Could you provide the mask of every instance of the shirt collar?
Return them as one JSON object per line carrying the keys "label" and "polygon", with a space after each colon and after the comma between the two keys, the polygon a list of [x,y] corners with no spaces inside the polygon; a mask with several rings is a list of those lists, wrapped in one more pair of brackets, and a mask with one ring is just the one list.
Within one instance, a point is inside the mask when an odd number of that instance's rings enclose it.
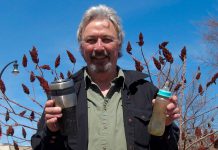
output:
{"label": "shirt collar", "polygon": [[[123,70],[118,67],[117,66],[118,73],[117,77],[114,78],[111,82],[111,86],[116,86],[124,88],[124,82],[125,78]],[[88,89],[89,88],[91,84],[95,84],[92,80],[90,76],[87,72],[85,68],[84,73],[85,88],[86,89]]]}

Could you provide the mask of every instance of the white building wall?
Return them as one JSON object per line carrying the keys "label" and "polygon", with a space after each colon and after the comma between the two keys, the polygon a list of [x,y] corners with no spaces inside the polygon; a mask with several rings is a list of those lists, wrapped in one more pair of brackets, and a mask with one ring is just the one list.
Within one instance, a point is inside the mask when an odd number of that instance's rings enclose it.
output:
{"label": "white building wall", "polygon": [[[4,144],[0,144],[0,150],[15,150],[13,145]],[[33,149],[29,146],[19,146],[19,150],[31,150]]]}

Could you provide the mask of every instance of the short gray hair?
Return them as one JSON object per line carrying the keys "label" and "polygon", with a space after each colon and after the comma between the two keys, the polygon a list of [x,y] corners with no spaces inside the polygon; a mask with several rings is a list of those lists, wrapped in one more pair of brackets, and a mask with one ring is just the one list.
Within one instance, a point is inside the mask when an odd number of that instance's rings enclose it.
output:
{"label": "short gray hair", "polygon": [[80,45],[82,40],[82,35],[85,28],[92,20],[97,19],[106,19],[110,21],[111,21],[115,28],[118,36],[119,44],[119,58],[122,55],[121,52],[122,45],[124,36],[124,32],[123,32],[121,24],[120,19],[115,10],[107,6],[103,5],[97,5],[99,6],[94,6],[88,9],[85,13],[81,21],[77,31],[77,38]]}

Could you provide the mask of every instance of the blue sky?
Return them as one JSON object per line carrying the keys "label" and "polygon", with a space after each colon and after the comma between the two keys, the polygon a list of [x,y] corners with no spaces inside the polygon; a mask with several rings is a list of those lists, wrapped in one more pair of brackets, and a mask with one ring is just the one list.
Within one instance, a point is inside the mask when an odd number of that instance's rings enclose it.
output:
{"label": "blue sky", "polygon": [[[188,71],[195,71],[199,62],[197,57],[201,55],[205,55],[205,51],[206,47],[202,39],[201,23],[217,13],[218,0],[163,0],[119,0],[115,1],[101,0],[84,1],[68,0],[0,0],[0,70],[10,61],[17,59],[21,65],[22,58],[25,53],[28,57],[30,63],[29,52],[33,45],[38,49],[40,60],[40,64],[48,64],[53,67],[55,59],[59,53],[61,56],[62,69],[66,71],[73,66],[69,61],[66,54],[66,49],[70,50],[77,58],[76,69],[77,70],[86,64],[80,54],[76,37],[76,31],[81,18],[85,10],[91,6],[99,4],[105,4],[115,9],[121,18],[125,35],[123,50],[123,57],[119,60],[118,64],[125,69],[134,69],[134,64],[125,51],[127,41],[131,41],[136,56],[139,56],[138,48],[135,42],[137,41],[139,32],[143,32],[145,44],[144,47],[145,55],[150,56],[158,49],[158,44],[164,41],[169,41],[169,48],[177,60],[183,46],[187,46],[188,59],[192,59],[188,65]],[[28,84],[26,72],[20,65],[20,73],[16,78],[10,73],[12,66],[4,72],[2,77],[8,87],[7,92],[10,98],[14,99],[20,103],[26,103],[27,96],[21,94],[22,92],[20,85],[22,83]],[[45,97],[39,93],[37,97],[41,103],[45,103]],[[41,87],[35,86],[36,91]]]}
{"label": "blue sky", "polygon": [[28,52],[34,44],[39,51],[40,58],[47,63],[53,62],[55,57],[68,49],[78,58],[77,69],[79,69],[81,65],[84,65],[84,62],[80,55],[78,45],[76,39],[76,31],[81,18],[85,10],[91,6],[98,4],[105,4],[114,8],[121,17],[126,36],[125,37],[123,49],[124,54],[123,61],[126,59],[129,60],[125,52],[126,42],[130,40],[133,44],[137,40],[139,31],[144,34],[145,48],[148,53],[152,53],[162,41],[170,41],[169,47],[177,54],[183,46],[187,46],[189,55],[195,55],[205,47],[202,46],[201,35],[199,31],[199,24],[216,11],[216,6],[218,2],[214,0],[203,0],[199,1],[189,0],[167,0],[163,1],[157,0],[135,1],[131,1],[126,2],[121,0],[117,2],[99,1],[83,1],[85,2],[68,0],[63,1],[55,0],[50,1],[30,0],[32,1],[24,0],[20,1],[10,0],[0,0],[0,17],[1,21],[0,28],[0,45],[1,57],[0,62],[2,65],[14,59],[18,59],[20,62],[24,53],[28,53]]}

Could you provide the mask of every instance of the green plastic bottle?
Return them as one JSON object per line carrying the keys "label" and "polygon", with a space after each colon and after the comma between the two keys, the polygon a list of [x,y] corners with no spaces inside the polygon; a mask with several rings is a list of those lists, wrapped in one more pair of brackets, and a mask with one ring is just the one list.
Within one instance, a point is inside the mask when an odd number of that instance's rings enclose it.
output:
{"label": "green plastic bottle", "polygon": [[159,90],[157,96],[155,100],[155,104],[154,104],[152,116],[148,125],[148,132],[153,135],[156,136],[161,136],[163,135],[165,130],[166,112],[166,107],[168,103],[169,105],[169,96],[170,98],[172,94],[171,93],[169,90],[169,82],[167,81],[162,89]]}

